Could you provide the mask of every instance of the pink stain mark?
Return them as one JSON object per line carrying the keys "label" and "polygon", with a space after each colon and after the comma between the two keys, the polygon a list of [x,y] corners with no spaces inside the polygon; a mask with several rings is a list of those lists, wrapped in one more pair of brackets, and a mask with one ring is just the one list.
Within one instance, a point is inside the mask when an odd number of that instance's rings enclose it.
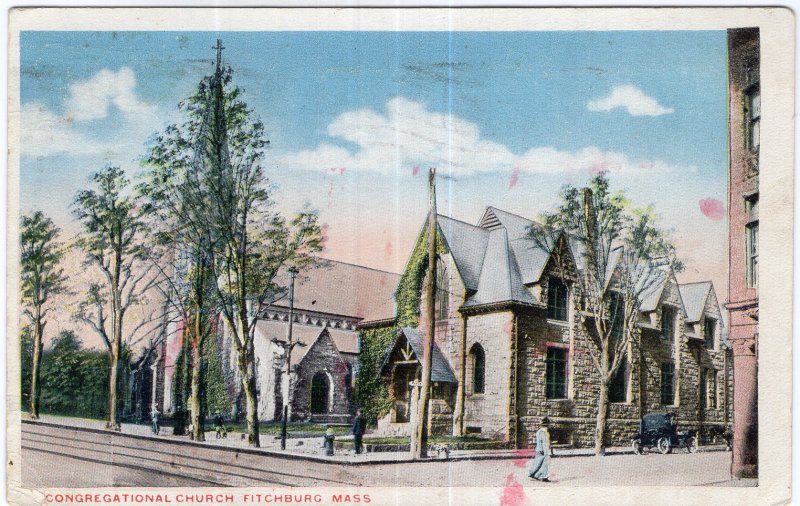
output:
{"label": "pink stain mark", "polygon": [[600,162],[590,166],[588,170],[590,174],[594,175],[598,175],[605,174],[609,171],[610,167],[607,162]]}
{"label": "pink stain mark", "polygon": [[725,207],[721,201],[711,198],[707,198],[699,201],[700,210],[702,214],[714,221],[718,221],[724,218],[726,213]]}
{"label": "pink stain mark", "polygon": [[518,167],[513,169],[512,173],[509,180],[509,190],[511,189],[518,184],[519,180],[520,173],[520,169]]}
{"label": "pink stain mark", "polygon": [[338,170],[340,176],[344,174],[346,170],[346,168],[344,167],[340,167]]}
{"label": "pink stain mark", "polygon": [[414,166],[412,169],[412,176],[415,177],[418,175],[419,171],[419,166]]}
{"label": "pink stain mark", "polygon": [[654,163],[652,162],[642,162],[639,164],[639,168],[646,169],[650,169],[654,168]]}
{"label": "pink stain mark", "polygon": [[533,456],[533,448],[528,449],[521,449],[514,451],[513,455],[520,458],[511,460],[514,466],[520,468],[525,468],[529,459]]}
{"label": "pink stain mark", "polygon": [[502,494],[500,498],[500,506],[520,506],[524,503],[525,493],[522,485],[516,481],[513,474],[509,474],[505,480]]}
{"label": "pink stain mark", "polygon": [[391,257],[392,255],[393,250],[392,243],[389,239],[385,243],[384,249],[384,253],[386,257]]}

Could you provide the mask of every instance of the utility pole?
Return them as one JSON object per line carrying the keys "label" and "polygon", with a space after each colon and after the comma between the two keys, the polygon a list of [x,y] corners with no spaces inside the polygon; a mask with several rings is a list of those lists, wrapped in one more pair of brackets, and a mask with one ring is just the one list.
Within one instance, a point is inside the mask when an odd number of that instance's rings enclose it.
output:
{"label": "utility pole", "polygon": [[418,410],[419,418],[417,429],[416,445],[411,444],[416,453],[415,458],[422,459],[427,458],[428,424],[428,408],[430,393],[432,358],[432,350],[434,345],[435,325],[435,310],[436,272],[436,258],[437,222],[435,186],[435,168],[429,168],[429,207],[427,241],[427,257],[428,261],[426,276],[428,280],[425,296],[428,328],[424,345],[422,369],[422,383]]}
{"label": "utility pole", "polygon": [[287,428],[289,413],[289,408],[291,381],[290,377],[291,357],[291,353],[294,346],[292,335],[293,323],[294,284],[298,270],[294,267],[290,267],[288,271],[289,279],[289,290],[288,294],[289,310],[289,318],[287,334],[287,342],[285,346],[285,368],[286,388],[283,393],[283,411],[281,435],[281,449],[286,450]]}

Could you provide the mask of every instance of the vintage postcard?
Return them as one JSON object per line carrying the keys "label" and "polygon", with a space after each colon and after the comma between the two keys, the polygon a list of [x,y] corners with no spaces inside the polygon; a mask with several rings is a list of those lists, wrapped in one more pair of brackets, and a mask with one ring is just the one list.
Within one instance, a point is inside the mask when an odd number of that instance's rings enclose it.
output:
{"label": "vintage postcard", "polygon": [[9,48],[7,493],[10,504],[435,504],[516,506],[567,501],[577,504],[786,504],[791,498],[791,400],[794,15],[787,9],[407,9],[35,8],[11,10]]}

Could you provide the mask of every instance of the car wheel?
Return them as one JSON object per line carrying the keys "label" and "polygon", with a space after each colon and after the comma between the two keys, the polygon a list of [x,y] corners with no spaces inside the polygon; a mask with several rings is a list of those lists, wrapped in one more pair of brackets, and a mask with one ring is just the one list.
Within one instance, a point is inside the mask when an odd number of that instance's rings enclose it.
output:
{"label": "car wheel", "polygon": [[697,438],[693,437],[691,437],[687,439],[686,444],[687,449],[689,453],[693,453],[697,452],[698,448],[698,443]]}
{"label": "car wheel", "polygon": [[632,443],[632,448],[634,453],[638,455],[643,455],[644,451],[644,447],[639,439],[635,439]]}
{"label": "car wheel", "polygon": [[663,437],[658,440],[657,445],[659,451],[663,454],[667,454],[671,452],[671,448],[670,439],[667,437]]}

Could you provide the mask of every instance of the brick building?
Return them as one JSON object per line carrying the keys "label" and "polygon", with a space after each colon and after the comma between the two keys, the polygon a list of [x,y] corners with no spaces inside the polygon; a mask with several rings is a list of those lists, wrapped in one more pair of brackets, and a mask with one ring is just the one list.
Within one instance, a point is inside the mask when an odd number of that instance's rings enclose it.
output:
{"label": "brick building", "polygon": [[[557,247],[571,250],[567,257],[575,259],[563,276],[553,260],[554,251],[542,251],[528,236],[531,220],[490,207],[475,226],[440,215],[436,218],[442,250],[437,264],[436,323],[429,422],[433,434],[479,434],[506,441],[514,448],[530,447],[541,419],[547,415],[552,421],[551,432],[556,443],[574,446],[593,446],[599,380],[588,349],[594,345],[581,321],[581,312],[572,288],[573,277],[584,268],[573,241],[561,241]],[[632,337],[625,359],[609,389],[608,444],[629,444],[643,413],[669,411],[677,414],[680,429],[699,429],[702,440],[726,428],[731,418],[732,374],[721,310],[711,282],[680,285],[671,269],[661,268],[657,280],[643,295],[636,335]],[[389,389],[391,409],[379,423],[381,433],[407,434],[416,411],[417,392],[408,384],[420,375],[426,309],[421,307],[419,328],[399,328],[380,371]],[[613,288],[617,253],[609,267],[607,284]]]}
{"label": "brick building", "polygon": [[758,351],[758,231],[760,116],[761,112],[759,66],[759,28],[741,28],[728,30],[729,120],[729,192],[728,199],[729,221],[729,299],[725,307],[729,310],[730,338],[733,349],[735,396],[734,438],[732,472],[736,477],[755,477],[758,473],[757,355]]}

